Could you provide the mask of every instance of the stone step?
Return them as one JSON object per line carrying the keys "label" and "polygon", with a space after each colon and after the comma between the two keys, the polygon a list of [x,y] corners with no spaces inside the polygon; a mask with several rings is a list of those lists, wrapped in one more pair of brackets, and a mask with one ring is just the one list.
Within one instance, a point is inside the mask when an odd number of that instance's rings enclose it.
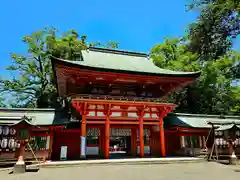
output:
{"label": "stone step", "polygon": [[191,158],[187,157],[189,158],[146,158],[126,159],[121,159],[101,160],[92,160],[72,161],[54,161],[56,162],[50,161],[46,162],[42,164],[41,163],[41,167],[47,167],[45,168],[52,167],[59,167],[76,166],[80,166],[85,165],[83,166],[90,165],[121,165],[121,164],[125,165],[144,164],[162,164],[181,163],[195,163],[202,162],[205,160],[202,158]]}

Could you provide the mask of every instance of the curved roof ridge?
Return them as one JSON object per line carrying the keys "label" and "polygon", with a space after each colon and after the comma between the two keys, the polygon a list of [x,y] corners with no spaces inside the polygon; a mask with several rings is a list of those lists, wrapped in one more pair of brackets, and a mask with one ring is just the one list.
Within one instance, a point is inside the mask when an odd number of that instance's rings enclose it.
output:
{"label": "curved roof ridge", "polygon": [[107,48],[91,47],[91,46],[86,50],[93,51],[107,53],[117,54],[126,55],[134,56],[145,57],[149,57],[149,54],[141,52],[129,51],[130,50],[115,49]]}
{"label": "curved roof ridge", "polygon": [[169,115],[171,115],[183,117],[197,117],[202,118],[200,117],[206,118],[204,117],[209,118],[217,118],[222,119],[226,118],[233,119],[237,118],[240,119],[240,116],[228,115],[220,116],[222,115],[212,114],[196,114],[180,113],[169,113]]}
{"label": "curved roof ridge", "polygon": [[165,69],[160,68],[153,63],[152,59],[148,57],[150,56],[131,56],[119,53],[111,53],[104,51],[98,51],[82,50],[82,60],[80,61],[74,61],[53,57],[52,58],[53,61],[56,60],[61,63],[65,64],[67,66],[79,67],[80,68],[96,70],[105,72],[105,71],[131,74],[148,75],[155,76],[178,77],[186,77],[195,78],[199,77],[201,73],[200,71],[196,72],[190,72],[176,71]]}

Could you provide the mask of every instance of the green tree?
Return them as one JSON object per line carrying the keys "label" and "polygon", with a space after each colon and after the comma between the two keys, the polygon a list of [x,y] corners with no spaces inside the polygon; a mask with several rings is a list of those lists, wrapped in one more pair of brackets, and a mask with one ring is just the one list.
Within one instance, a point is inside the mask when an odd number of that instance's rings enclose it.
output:
{"label": "green tree", "polygon": [[[211,63],[207,63],[206,70],[209,74],[206,82],[214,82],[218,78],[212,78],[211,75],[219,75],[214,68],[220,68],[224,65],[224,61],[228,67],[223,67],[228,70],[228,74],[231,74],[231,77],[223,75],[219,76],[217,83],[221,80],[225,83],[225,89],[218,88],[209,89],[209,94],[220,92],[221,89],[223,94],[224,95],[212,100],[216,104],[214,107],[220,106],[219,99],[225,99],[224,106],[227,106],[231,104],[231,108],[239,106],[239,102],[236,97],[236,88],[231,86],[232,81],[240,78],[240,64],[239,57],[238,53],[232,51],[232,47],[233,41],[240,33],[240,21],[239,17],[240,5],[240,0],[192,0],[189,4],[189,10],[199,10],[200,15],[196,22],[192,23],[189,27],[188,34],[189,41],[188,48],[191,52],[199,54],[199,59],[203,64],[207,61],[212,61]],[[236,113],[238,108],[234,108],[230,110]],[[218,72],[224,72],[221,68]]]}
{"label": "green tree", "polygon": [[151,52],[151,56],[158,67],[174,70],[187,71],[193,71],[202,70],[202,75],[197,81],[197,82],[176,93],[171,96],[175,102],[178,106],[177,111],[181,112],[192,113],[222,114],[226,114],[230,112],[231,108],[236,106],[236,102],[233,95],[232,90],[231,83],[234,77],[232,69],[239,58],[239,53],[232,51],[227,53],[214,61],[209,61],[203,62],[197,57],[199,57],[197,53],[193,53],[188,50],[188,45],[189,41],[176,39],[166,39],[164,43],[158,44],[152,48]]}
{"label": "green tree", "polygon": [[6,104],[4,102],[4,98],[0,96],[0,109],[2,107],[6,107]]}
{"label": "green tree", "polygon": [[189,32],[189,37],[188,37],[190,41],[189,46],[189,50],[195,53],[198,53],[200,58],[204,61],[209,60],[213,60],[218,58],[226,53],[231,50],[232,44],[232,40],[237,37],[240,33],[240,21],[239,16],[240,0],[192,0],[189,5],[189,10],[200,10],[200,15],[196,22],[190,24],[188,32]]}
{"label": "green tree", "polygon": [[235,101],[231,109],[231,111],[235,114],[239,115],[240,111],[240,87],[238,86],[234,86],[233,88],[232,86],[231,93],[232,91],[232,96]]}
{"label": "green tree", "polygon": [[10,94],[14,97],[12,101],[11,106],[20,107],[58,107],[56,89],[53,80],[52,66],[51,65],[50,56],[54,56],[71,60],[78,60],[81,56],[81,50],[86,49],[89,45],[100,46],[107,46],[110,48],[116,48],[118,45],[118,43],[110,42],[106,44],[100,43],[87,43],[87,38],[84,34],[81,38],[75,30],[71,30],[66,32],[60,37],[57,36],[57,30],[54,28],[44,28],[46,29],[34,32],[30,35],[23,37],[23,42],[27,45],[27,49],[28,53],[26,55],[11,53],[11,57],[13,60],[13,64],[5,68],[10,71],[17,72],[18,76],[11,79],[0,79],[0,91]]}
{"label": "green tree", "polygon": [[163,68],[171,69],[177,71],[196,71],[200,70],[200,65],[198,64],[197,57],[198,57],[196,53],[195,54],[187,50],[187,41],[184,39],[169,38],[165,39],[164,43],[158,44],[153,47],[150,54],[154,62],[158,67]]}

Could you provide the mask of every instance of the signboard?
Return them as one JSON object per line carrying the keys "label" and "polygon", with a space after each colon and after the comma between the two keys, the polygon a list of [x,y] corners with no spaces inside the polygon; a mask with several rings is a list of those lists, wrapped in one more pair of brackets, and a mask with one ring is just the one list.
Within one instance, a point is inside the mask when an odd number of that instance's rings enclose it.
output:
{"label": "signboard", "polygon": [[49,150],[50,146],[50,136],[47,136],[46,143],[46,149]]}
{"label": "signboard", "polygon": [[67,160],[67,146],[61,146],[60,155],[60,160]]}
{"label": "signboard", "polygon": [[24,128],[22,128],[21,130],[20,128],[19,135],[20,139],[23,140],[27,138],[28,136],[28,130]]}
{"label": "signboard", "polygon": [[85,136],[81,136],[81,157],[85,157],[86,155],[86,137]]}

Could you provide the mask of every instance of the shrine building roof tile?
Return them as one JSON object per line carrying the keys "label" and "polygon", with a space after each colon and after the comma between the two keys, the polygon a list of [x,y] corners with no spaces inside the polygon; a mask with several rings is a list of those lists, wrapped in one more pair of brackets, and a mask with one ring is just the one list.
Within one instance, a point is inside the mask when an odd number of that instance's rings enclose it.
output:
{"label": "shrine building roof tile", "polygon": [[61,63],[61,62],[67,65],[76,67],[76,65],[79,67],[91,68],[95,68],[99,70],[106,71],[112,71],[133,73],[162,76],[185,77],[196,77],[200,76],[201,72],[186,72],[174,71],[160,68],[156,66],[151,58],[147,54],[125,51],[108,49],[100,48],[89,48],[86,50],[82,50],[81,55],[82,53],[82,59],[80,60],[73,61],[61,59],[53,57],[52,60],[56,60]]}
{"label": "shrine building roof tile", "polygon": [[164,119],[165,126],[173,126],[198,128],[209,128],[213,127],[208,123],[230,123],[234,122],[238,124],[240,124],[240,117],[238,116],[227,116],[223,117],[216,115],[208,115],[190,114],[185,114],[177,113],[175,114],[171,113],[166,117]]}
{"label": "shrine building roof tile", "polygon": [[30,123],[34,125],[38,125],[42,126],[47,125],[59,125],[68,123],[69,121],[68,117],[62,112],[54,109],[41,109],[21,108],[0,108],[0,124],[11,125],[11,124],[15,124],[21,121],[24,116],[25,116],[30,119]]}

